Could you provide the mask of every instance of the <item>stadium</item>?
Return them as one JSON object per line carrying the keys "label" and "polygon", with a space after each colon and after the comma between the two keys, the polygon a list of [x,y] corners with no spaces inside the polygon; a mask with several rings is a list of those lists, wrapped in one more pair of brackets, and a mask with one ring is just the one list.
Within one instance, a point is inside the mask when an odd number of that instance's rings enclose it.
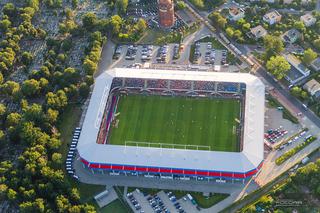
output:
{"label": "stadium", "polygon": [[263,162],[264,103],[265,88],[262,82],[255,76],[244,73],[203,72],[143,69],[116,68],[107,71],[100,75],[96,80],[84,120],[77,148],[83,166],[93,172],[114,175],[139,176],[186,180],[193,179],[220,181],[235,180],[248,180],[260,170]]}

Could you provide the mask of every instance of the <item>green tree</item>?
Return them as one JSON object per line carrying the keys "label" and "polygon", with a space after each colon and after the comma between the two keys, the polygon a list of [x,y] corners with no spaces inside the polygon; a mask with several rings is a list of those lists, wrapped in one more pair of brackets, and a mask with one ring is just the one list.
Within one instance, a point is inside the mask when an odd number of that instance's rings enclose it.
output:
{"label": "green tree", "polygon": [[16,200],[17,196],[17,192],[14,190],[10,188],[7,193],[7,195],[8,199],[13,201]]}
{"label": "green tree", "polygon": [[320,38],[319,38],[315,40],[314,39],[313,44],[317,50],[320,50]]}
{"label": "green tree", "polygon": [[291,67],[291,66],[286,60],[283,56],[272,56],[267,62],[266,66],[268,71],[274,75],[278,80],[282,79],[290,69]]}
{"label": "green tree", "polygon": [[90,90],[89,86],[84,82],[82,83],[81,84],[79,88],[79,93],[81,97],[86,98],[88,97]]}
{"label": "green tree", "polygon": [[20,85],[17,83],[13,81],[8,81],[2,85],[2,90],[4,95],[5,94],[8,96],[13,98],[15,96],[20,92]]}
{"label": "green tree", "polygon": [[38,81],[34,79],[29,79],[31,80],[25,80],[22,85],[22,93],[27,96],[29,97],[33,97],[38,94],[39,94],[40,90],[40,85],[39,81]]}
{"label": "green tree", "polygon": [[4,15],[6,15],[10,17],[13,17],[17,15],[17,11],[16,8],[13,3],[6,3],[3,7],[2,11]]}
{"label": "green tree", "polygon": [[90,12],[89,12],[85,14],[84,14],[82,18],[83,27],[88,30],[90,31],[91,30],[96,26],[98,20],[97,19],[96,15],[94,13]]}
{"label": "green tree", "polygon": [[79,0],[72,0],[72,7],[75,8],[77,7]]}
{"label": "green tree", "polygon": [[312,61],[316,59],[317,57],[317,53],[315,52],[310,48],[308,48],[308,49],[304,51],[304,56],[303,54],[302,60],[306,65],[310,65]]}
{"label": "green tree", "polygon": [[306,28],[303,22],[301,21],[297,21],[293,23],[295,24],[292,26],[301,32],[304,33],[306,30]]}
{"label": "green tree", "polygon": [[124,14],[126,13],[128,5],[128,0],[116,0],[116,6],[119,12],[119,13]]}
{"label": "green tree", "polygon": [[59,153],[53,153],[51,159],[52,157],[53,164],[54,162],[57,166],[58,165],[62,164],[63,160],[62,159],[62,155]]}
{"label": "green tree", "polygon": [[59,113],[59,111],[49,108],[47,111],[46,116],[47,119],[49,123],[54,124],[57,120]]}
{"label": "green tree", "polygon": [[266,52],[267,59],[268,58],[272,56],[276,55],[280,53],[284,50],[284,46],[282,41],[280,37],[270,35],[266,35],[264,38],[264,45]]}
{"label": "green tree", "polygon": [[115,16],[112,16],[109,22],[110,28],[113,34],[114,35],[118,35],[120,32],[120,30],[122,26],[123,22],[122,18],[118,15],[113,15]]}
{"label": "green tree", "polygon": [[147,28],[147,24],[145,20],[140,18],[137,23],[136,26],[136,28],[139,33],[143,33]]}
{"label": "green tree", "polygon": [[180,0],[178,0],[176,4],[176,9],[178,10],[182,10],[186,8],[186,5],[184,1]]}
{"label": "green tree", "polygon": [[68,101],[67,97],[64,91],[62,90],[58,90],[57,93],[55,93],[49,92],[46,96],[46,98],[47,106],[53,109],[60,110],[61,110],[67,105]]}
{"label": "green tree", "polygon": [[0,71],[0,87],[3,83],[3,79],[4,80],[2,73]]}
{"label": "green tree", "polygon": [[29,52],[25,52],[27,51],[23,52],[21,58],[21,62],[26,66],[30,65],[31,64],[33,59],[33,55]]}
{"label": "green tree", "polygon": [[232,38],[234,34],[234,32],[232,28],[231,27],[227,27],[226,29],[226,33],[228,37]]}
{"label": "green tree", "polygon": [[4,33],[8,31],[11,26],[11,21],[7,19],[4,19],[0,21],[0,31],[2,31]]}
{"label": "green tree", "polygon": [[0,103],[0,120],[5,116],[6,112],[6,106]]}

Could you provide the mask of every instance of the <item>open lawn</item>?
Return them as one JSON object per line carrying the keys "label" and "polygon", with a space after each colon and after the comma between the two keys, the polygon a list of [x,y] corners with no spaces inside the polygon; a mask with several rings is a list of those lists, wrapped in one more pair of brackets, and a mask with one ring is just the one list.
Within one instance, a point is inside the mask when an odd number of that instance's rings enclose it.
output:
{"label": "open lawn", "polygon": [[[210,146],[210,150],[219,151],[238,151],[238,136],[236,130],[238,124],[236,119],[239,119],[240,111],[240,101],[232,99],[219,99],[197,98],[175,97],[153,96],[130,95],[128,96],[121,96],[118,104],[116,120],[114,123],[118,123],[111,130],[111,135],[109,140],[111,144],[124,145],[127,141],[188,145]],[[161,147],[172,148],[169,144]],[[173,148],[184,148],[181,146],[176,146]],[[187,147],[190,149],[196,149],[196,147]],[[204,147],[199,149],[209,150]],[[126,145],[136,145],[130,143]]]}
{"label": "open lawn", "polygon": [[[59,151],[63,156],[63,160],[65,161],[67,153],[69,149],[68,143],[69,144],[70,143],[74,129],[78,126],[81,115],[81,109],[79,105],[69,105],[65,110],[62,115],[61,115],[57,125],[61,135],[60,138],[62,142],[62,144],[60,148],[59,147]],[[78,189],[80,194],[81,200],[82,203],[87,202],[92,199],[95,195],[105,190],[105,186],[99,185],[93,185],[82,183],[76,181],[68,175],[66,173],[65,177],[65,181],[67,182],[73,187]],[[64,168],[64,164],[62,164],[63,170]]]}

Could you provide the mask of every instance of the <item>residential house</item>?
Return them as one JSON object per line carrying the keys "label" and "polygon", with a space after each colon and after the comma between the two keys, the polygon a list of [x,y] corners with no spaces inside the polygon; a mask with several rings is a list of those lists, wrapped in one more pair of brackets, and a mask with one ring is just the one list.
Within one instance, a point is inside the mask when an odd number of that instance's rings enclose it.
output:
{"label": "residential house", "polygon": [[316,71],[320,71],[320,57],[318,57],[311,63],[311,67]]}
{"label": "residential house", "polygon": [[320,98],[320,83],[314,79],[313,79],[309,81],[302,87],[306,90],[313,96],[317,98]]}
{"label": "residential house", "polygon": [[292,0],[283,0],[283,3],[286,4],[290,4],[294,1]]}
{"label": "residential house", "polygon": [[291,29],[285,32],[282,36],[283,41],[286,43],[292,44],[296,42],[297,41],[301,38],[301,34],[298,30],[293,28],[294,29]]}
{"label": "residential house", "polygon": [[267,36],[267,30],[266,30],[260,25],[257,26],[252,28],[251,28],[248,34],[248,36],[255,39],[256,40],[257,40],[264,37],[266,34]]}
{"label": "residential house", "polygon": [[274,10],[275,11],[272,11],[268,13],[267,13],[263,16],[263,20],[269,24],[272,25],[280,22],[282,17],[280,13],[278,11]]}
{"label": "residential house", "polygon": [[245,13],[244,9],[243,9],[239,7],[230,7],[229,10],[229,16],[228,18],[233,21],[237,21],[242,18],[244,18],[245,14]]}
{"label": "residential house", "polygon": [[310,75],[310,70],[304,66],[300,60],[298,58],[291,54],[284,54],[284,56],[291,66],[291,69],[290,69],[285,77],[286,81],[287,80],[293,85],[297,84],[300,81],[304,79]]}
{"label": "residential house", "polygon": [[300,21],[302,21],[306,27],[309,27],[315,24],[316,22],[316,18],[310,13],[308,13],[300,17]]}

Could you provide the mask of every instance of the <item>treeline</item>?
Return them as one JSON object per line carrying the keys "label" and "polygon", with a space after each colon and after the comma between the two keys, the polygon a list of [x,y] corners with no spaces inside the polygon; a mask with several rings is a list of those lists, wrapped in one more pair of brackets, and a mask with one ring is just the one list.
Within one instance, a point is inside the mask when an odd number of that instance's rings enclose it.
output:
{"label": "treeline", "polygon": [[[18,208],[23,212],[95,212],[94,207],[80,202],[80,195],[77,189],[70,186],[62,169],[63,163],[63,157],[59,149],[61,145],[60,134],[56,126],[60,116],[69,104],[80,102],[86,98],[94,81],[93,76],[97,68],[102,46],[106,40],[95,26],[95,31],[86,27],[85,22],[78,28],[84,30],[83,35],[89,35],[87,39],[89,44],[86,50],[82,65],[77,69],[68,65],[68,57],[73,46],[72,37],[78,34],[67,33],[57,39],[46,37],[46,32],[33,26],[31,20],[38,11],[40,6],[38,0],[27,1],[25,8],[18,8],[11,4],[5,4],[0,24],[3,33],[0,44],[0,94],[3,101],[0,105],[0,149],[10,147],[14,149],[19,146],[20,153],[17,157],[0,162],[0,201],[8,200],[13,208]],[[27,39],[45,39],[47,48],[42,66],[38,69],[28,71],[34,59],[32,52],[20,52],[20,42]],[[18,66],[23,66],[28,73],[26,81],[18,82],[9,79],[10,74],[14,72]],[[74,20],[70,10],[65,11],[66,20]],[[48,5],[49,0],[41,2]]]}

